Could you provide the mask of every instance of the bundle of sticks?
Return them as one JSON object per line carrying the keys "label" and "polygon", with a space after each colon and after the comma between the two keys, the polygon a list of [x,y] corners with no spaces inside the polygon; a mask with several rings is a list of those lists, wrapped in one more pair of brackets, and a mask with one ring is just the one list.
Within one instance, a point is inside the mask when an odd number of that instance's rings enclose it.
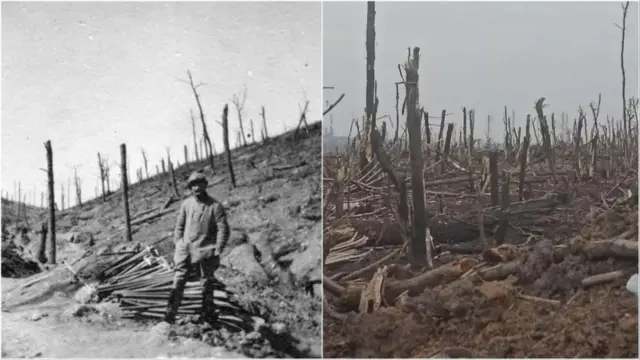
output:
{"label": "bundle of sticks", "polygon": [[[102,272],[101,282],[95,289],[99,301],[117,301],[124,313],[123,316],[129,318],[163,318],[172,287],[173,279],[173,270],[168,261],[158,253],[157,249],[148,246],[143,249],[139,246],[132,251],[112,255],[121,255],[111,266]],[[265,323],[264,319],[249,314],[231,299],[231,295],[225,288],[224,284],[216,280],[214,285],[213,308],[216,313],[214,317],[222,324],[238,330],[255,330]],[[200,281],[187,281],[182,302],[178,311],[178,316],[199,315],[202,310],[203,288]]]}

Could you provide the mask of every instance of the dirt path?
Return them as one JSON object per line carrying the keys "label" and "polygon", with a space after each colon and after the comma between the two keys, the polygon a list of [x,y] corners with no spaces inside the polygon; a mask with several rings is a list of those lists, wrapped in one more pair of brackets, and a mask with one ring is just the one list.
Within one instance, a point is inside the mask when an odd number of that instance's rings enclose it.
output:
{"label": "dirt path", "polygon": [[[138,324],[124,320],[112,320],[102,315],[95,314],[79,317],[68,316],[70,310],[74,308],[74,300],[59,292],[42,303],[11,308],[4,307],[2,311],[2,357],[20,358],[24,357],[69,358],[99,358],[124,357],[147,358],[170,357],[205,357],[232,358],[243,356],[191,339],[185,339],[170,341],[167,334],[160,333],[152,325]],[[7,293],[16,286],[25,281],[2,279],[3,294]]]}

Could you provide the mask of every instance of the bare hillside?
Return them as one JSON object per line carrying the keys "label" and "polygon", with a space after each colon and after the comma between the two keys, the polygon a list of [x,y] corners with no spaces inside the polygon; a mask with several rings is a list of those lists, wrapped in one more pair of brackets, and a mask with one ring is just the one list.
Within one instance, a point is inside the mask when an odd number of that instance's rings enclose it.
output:
{"label": "bare hillside", "polygon": [[[265,144],[254,144],[231,152],[238,188],[231,189],[226,163],[220,155],[215,158],[215,168],[212,172],[206,161],[184,165],[175,170],[180,199],[170,200],[173,192],[169,174],[162,174],[131,185],[129,189],[130,212],[132,216],[133,244],[124,242],[124,215],[122,194],[118,190],[103,201],[98,199],[57,214],[57,265],[27,278],[11,279],[5,277],[3,250],[2,315],[2,355],[12,357],[30,356],[61,357],[152,357],[162,356],[233,357],[239,356],[320,357],[321,294],[316,282],[320,280],[321,244],[321,123],[315,123],[296,135],[292,132],[271,139]],[[170,330],[159,329],[155,320],[137,321],[121,318],[116,304],[103,303],[93,304],[83,294],[83,283],[98,285],[99,274],[113,262],[113,253],[128,251],[136,244],[154,246],[168,261],[173,259],[173,229],[180,201],[188,195],[184,182],[192,170],[203,169],[209,180],[209,194],[225,204],[232,229],[231,239],[222,257],[222,266],[215,275],[253,311],[258,311],[271,327],[290,338],[286,347],[256,333],[234,332],[182,320]],[[29,214],[28,250],[35,248],[39,237],[34,226],[47,218],[38,211]],[[2,243],[12,244],[16,238],[15,229],[9,227]],[[69,264],[78,275],[76,279],[63,263]]]}

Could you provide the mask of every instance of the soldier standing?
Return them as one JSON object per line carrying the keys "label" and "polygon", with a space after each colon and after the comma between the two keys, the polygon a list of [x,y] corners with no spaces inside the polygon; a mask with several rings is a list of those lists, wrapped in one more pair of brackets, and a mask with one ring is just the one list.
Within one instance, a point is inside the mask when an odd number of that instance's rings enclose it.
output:
{"label": "soldier standing", "polygon": [[213,312],[213,288],[214,274],[220,264],[220,255],[229,238],[230,231],[223,205],[215,199],[209,196],[206,190],[208,183],[206,177],[201,172],[194,172],[188,177],[187,186],[194,194],[182,203],[179,212],[174,233],[175,253],[174,257],[175,269],[173,288],[170,295],[164,320],[169,323],[173,323],[181,302],[188,277],[195,275],[199,277],[203,287],[203,293],[202,314],[204,319]]}

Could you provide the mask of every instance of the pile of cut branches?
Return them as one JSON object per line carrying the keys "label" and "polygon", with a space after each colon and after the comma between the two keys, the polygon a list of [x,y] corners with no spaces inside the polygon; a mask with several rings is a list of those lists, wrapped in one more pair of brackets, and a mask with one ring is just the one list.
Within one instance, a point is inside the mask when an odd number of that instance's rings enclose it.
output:
{"label": "pile of cut branches", "polygon": [[[132,251],[121,253],[107,269],[103,271],[100,277],[101,283],[95,288],[99,301],[114,301],[118,303],[127,318],[163,318],[172,287],[173,277],[173,269],[167,260],[159,254],[155,248],[147,246],[144,250],[138,247]],[[267,322],[262,317],[253,315],[242,307],[220,281],[216,280],[214,284],[214,314],[209,318],[215,318],[220,325],[236,330],[255,331]],[[203,287],[199,281],[188,281],[185,290],[183,300],[178,311],[178,316],[193,316],[201,314],[202,308]]]}

